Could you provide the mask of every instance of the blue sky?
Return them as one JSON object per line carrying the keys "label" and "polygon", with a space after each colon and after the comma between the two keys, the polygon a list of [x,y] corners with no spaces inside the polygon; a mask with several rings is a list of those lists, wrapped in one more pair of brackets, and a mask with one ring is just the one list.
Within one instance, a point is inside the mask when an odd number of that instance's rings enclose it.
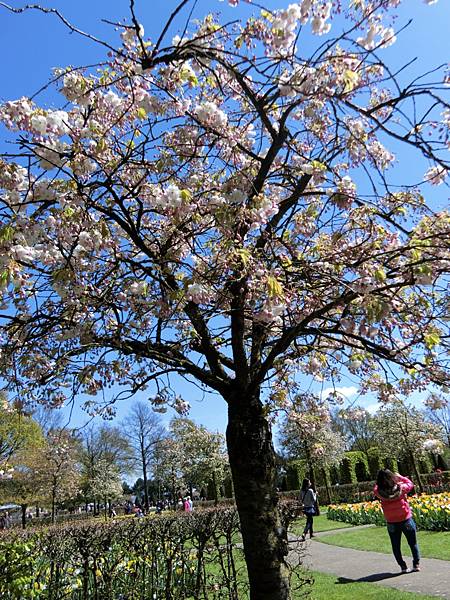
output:
{"label": "blue sky", "polygon": [[[17,16],[0,7],[0,19],[3,34],[0,38],[0,54],[3,58],[0,62],[0,101],[32,95],[48,81],[53,67],[72,65],[89,65],[105,59],[103,48],[70,32],[54,15],[44,15],[33,10]],[[421,0],[404,0],[396,26],[402,27],[411,17],[414,23],[400,35],[397,44],[384,51],[383,57],[396,68],[416,57],[417,61],[411,69],[404,74],[405,82],[411,78],[411,74],[418,73],[448,61],[449,55],[448,28],[450,21],[450,0],[440,0],[436,5],[428,6]],[[59,9],[67,19],[79,28],[108,41],[118,40],[118,35],[111,26],[101,22],[102,19],[129,22],[128,0],[45,0],[40,5]],[[218,396],[207,395],[200,402],[201,394],[197,388],[180,382],[176,386],[178,390],[192,405],[191,417],[210,428],[224,431],[226,423],[226,405]],[[147,37],[155,39],[168,16],[178,3],[173,0],[136,0],[136,11],[139,21],[143,23]],[[251,8],[243,3],[237,10],[229,7],[227,2],[216,0],[198,0],[192,18],[199,18],[208,12],[222,12],[227,21],[249,13]],[[400,183],[406,174],[411,175],[411,155],[403,153],[395,174]],[[433,189],[428,192],[435,195],[432,200],[435,205],[448,204],[447,192]],[[48,91],[41,95],[40,101],[50,106],[56,106],[60,98]],[[354,379],[347,378],[342,383],[351,398],[357,383]],[[73,412],[73,423],[79,425],[87,418],[76,406]],[[284,8],[290,3],[279,0],[269,0],[264,3],[270,8]],[[167,41],[177,32],[175,28],[184,26],[186,12],[183,17],[177,19]],[[126,414],[129,402],[118,405],[118,418]],[[420,175],[425,171],[424,165],[417,162],[413,164]],[[368,398],[361,403],[373,406],[374,399]],[[174,413],[170,409],[163,419],[168,420]],[[313,389],[320,390],[322,384],[312,383]],[[26,4],[12,0],[15,8]],[[4,138],[4,132],[0,131],[0,139]],[[323,382],[323,388],[327,388],[329,383]],[[4,143],[0,142],[0,148],[5,149]],[[304,382],[308,388],[312,382]],[[323,41],[315,38],[316,43]]]}

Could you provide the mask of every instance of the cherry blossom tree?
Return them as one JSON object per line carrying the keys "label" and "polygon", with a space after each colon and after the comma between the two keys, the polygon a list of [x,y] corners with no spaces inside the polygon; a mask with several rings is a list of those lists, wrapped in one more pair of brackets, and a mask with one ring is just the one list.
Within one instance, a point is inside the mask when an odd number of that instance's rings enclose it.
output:
{"label": "cherry blossom tree", "polygon": [[48,433],[44,443],[35,457],[34,468],[41,476],[42,496],[45,500],[50,501],[52,524],[56,519],[56,511],[57,505],[65,501],[74,499],[80,493],[81,474],[80,453],[80,445],[70,432],[63,430],[53,430]]}
{"label": "cherry blossom tree", "polygon": [[280,441],[284,451],[289,458],[300,458],[304,460],[307,466],[308,476],[315,487],[315,474],[318,469],[322,470],[324,483],[327,491],[328,499],[331,503],[330,492],[328,488],[328,480],[325,470],[330,467],[339,464],[345,454],[345,441],[341,434],[332,429],[329,403],[312,394],[303,394],[294,398],[291,409],[287,414],[281,429]]}
{"label": "cherry blossom tree", "polygon": [[[287,538],[277,509],[276,470],[269,414],[283,399],[282,391],[301,373],[335,381],[347,369],[361,380],[361,391],[374,391],[386,402],[395,390],[404,393],[448,382],[448,296],[450,217],[433,203],[433,186],[448,185],[450,106],[448,100],[448,73],[439,68],[422,76],[412,65],[390,69],[385,51],[404,25],[393,17],[402,0],[302,1],[278,10],[261,10],[248,20],[221,23],[211,14],[173,37],[173,19],[192,3],[182,0],[156,39],[149,41],[130,0],[131,22],[119,24],[122,40],[116,46],[79,30],[54,9],[40,9],[61,19],[71,31],[105,47],[106,62],[95,68],[60,67],[54,71],[53,84],[61,91],[61,108],[42,107],[34,97],[7,101],[0,107],[0,121],[19,136],[17,148],[4,155],[0,163],[1,215],[0,247],[2,300],[6,308],[1,321],[1,373],[24,402],[61,406],[69,396],[91,394],[87,409],[96,412],[96,400],[119,385],[122,396],[148,391],[156,408],[172,403],[181,413],[188,408],[167,383],[175,373],[221,396],[228,406],[227,443],[252,599],[288,599]],[[400,186],[394,168],[404,147],[418,162]],[[1,1],[2,8],[18,13],[34,8],[13,8]]]}

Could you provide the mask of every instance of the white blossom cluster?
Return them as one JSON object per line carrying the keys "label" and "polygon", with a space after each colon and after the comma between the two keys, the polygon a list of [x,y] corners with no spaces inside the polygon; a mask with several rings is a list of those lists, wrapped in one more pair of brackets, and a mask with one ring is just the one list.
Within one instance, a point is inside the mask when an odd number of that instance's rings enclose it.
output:
{"label": "white blossom cluster", "polygon": [[434,454],[441,454],[443,451],[443,445],[441,441],[437,439],[427,439],[429,440],[425,440],[423,444],[423,448],[426,452],[430,452]]}
{"label": "white blossom cluster", "polygon": [[213,102],[208,101],[197,105],[195,108],[194,113],[199,120],[205,125],[207,125],[217,130],[221,130],[221,129],[226,127],[228,122],[228,118],[225,112],[218,108],[218,106]]}

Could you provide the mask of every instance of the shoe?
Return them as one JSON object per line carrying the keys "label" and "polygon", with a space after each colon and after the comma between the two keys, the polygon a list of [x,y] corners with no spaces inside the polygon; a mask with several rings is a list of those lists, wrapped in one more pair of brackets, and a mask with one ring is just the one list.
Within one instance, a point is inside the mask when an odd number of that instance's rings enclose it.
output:
{"label": "shoe", "polygon": [[405,566],[405,567],[401,569],[401,573],[404,574],[410,573],[411,571],[411,569],[410,569]]}
{"label": "shoe", "polygon": [[413,565],[412,571],[415,572],[420,572],[420,570],[421,570],[419,565]]}
{"label": "shoe", "polygon": [[303,534],[300,539],[301,542],[303,542],[307,539],[306,538],[305,534]]}
{"label": "shoe", "polygon": [[310,539],[314,537],[316,537],[315,534],[310,534]]}

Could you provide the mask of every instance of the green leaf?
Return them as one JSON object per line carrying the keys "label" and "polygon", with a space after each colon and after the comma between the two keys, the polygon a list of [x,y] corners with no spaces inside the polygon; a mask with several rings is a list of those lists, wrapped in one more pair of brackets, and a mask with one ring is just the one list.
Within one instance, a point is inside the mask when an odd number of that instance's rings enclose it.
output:
{"label": "green leaf", "polygon": [[374,276],[377,282],[381,283],[385,282],[387,277],[385,272],[384,269],[380,268],[375,271]]}
{"label": "green leaf", "polygon": [[439,334],[435,332],[427,334],[425,334],[424,337],[425,344],[428,349],[432,349],[434,347],[439,344],[440,340],[441,339]]}
{"label": "green leaf", "polygon": [[279,280],[275,277],[273,276],[269,276],[267,280],[269,296],[272,298],[275,297],[281,297],[283,294],[283,289],[282,285]]}

